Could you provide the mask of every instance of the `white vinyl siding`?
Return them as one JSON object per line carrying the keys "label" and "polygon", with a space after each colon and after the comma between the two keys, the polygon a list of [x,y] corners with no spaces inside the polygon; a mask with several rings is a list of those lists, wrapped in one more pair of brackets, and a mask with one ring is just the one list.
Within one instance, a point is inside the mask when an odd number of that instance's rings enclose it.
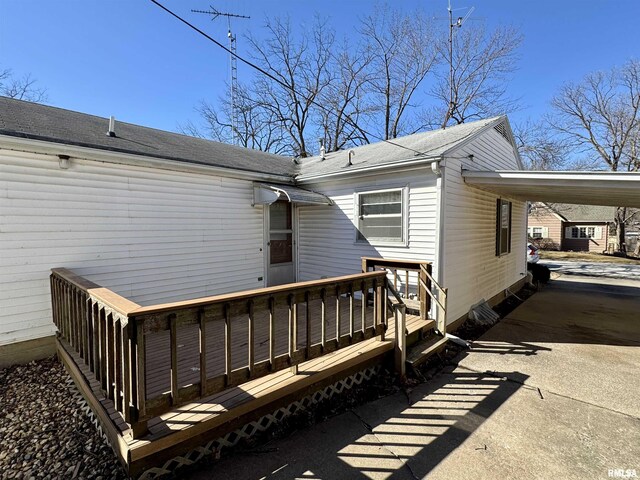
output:
{"label": "white vinyl siding", "polygon": [[496,256],[496,207],[498,196],[466,185],[461,174],[461,168],[480,170],[502,169],[511,170],[518,168],[512,146],[495,130],[489,129],[477,138],[458,149],[445,159],[445,196],[444,219],[445,233],[443,259],[443,286],[449,288],[448,301],[448,323],[467,315],[470,306],[483,299],[489,299],[523,278],[526,272],[526,250],[527,236],[526,223],[527,207],[525,202],[507,199],[512,202],[511,235],[511,252],[505,255]]}
{"label": "white vinyl siding", "polygon": [[[391,173],[355,179],[348,179],[304,185],[303,187],[329,196],[336,203],[331,206],[299,206],[299,230],[298,235],[299,281],[356,273],[361,270],[361,257],[366,256],[434,261],[436,229],[436,178],[428,167],[406,173]],[[355,241],[357,220],[354,205],[354,192],[362,193],[391,189],[405,189],[406,193],[407,244],[383,245]]]}
{"label": "white vinyl siding", "polygon": [[250,181],[204,175],[100,163],[73,159],[68,170],[60,169],[56,157],[0,152],[0,345],[53,334],[54,330],[50,313],[49,274],[52,267],[66,267],[87,278],[141,304],[180,300],[260,287],[264,284],[257,278],[263,276],[263,212],[261,207],[251,207],[253,189]]}

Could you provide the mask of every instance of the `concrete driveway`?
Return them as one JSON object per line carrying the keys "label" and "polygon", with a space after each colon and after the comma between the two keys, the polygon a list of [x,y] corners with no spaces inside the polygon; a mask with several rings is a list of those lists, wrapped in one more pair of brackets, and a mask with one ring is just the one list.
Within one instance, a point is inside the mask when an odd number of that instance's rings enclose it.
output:
{"label": "concrete driveway", "polygon": [[524,303],[473,344],[473,348],[460,356],[458,366],[415,388],[408,399],[403,393],[380,399],[249,453],[237,454],[189,475],[195,479],[470,479],[522,478],[549,479],[599,479],[640,477],[640,282],[563,276]]}
{"label": "concrete driveway", "polygon": [[548,267],[554,272],[560,274],[569,275],[592,276],[600,278],[615,278],[636,280],[640,281],[640,262],[636,264],[621,264],[598,262],[570,261],[542,260],[539,263]]}

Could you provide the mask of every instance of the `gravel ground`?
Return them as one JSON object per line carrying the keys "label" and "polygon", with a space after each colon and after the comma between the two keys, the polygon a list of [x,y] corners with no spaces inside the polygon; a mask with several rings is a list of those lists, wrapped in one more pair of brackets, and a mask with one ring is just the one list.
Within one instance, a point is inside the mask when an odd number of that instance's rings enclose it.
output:
{"label": "gravel ground", "polygon": [[54,357],[20,366],[13,366],[0,371],[0,479],[56,478],[65,479],[127,479],[110,447],[97,431],[89,418],[84,412],[78,399],[78,394],[63,366]]}

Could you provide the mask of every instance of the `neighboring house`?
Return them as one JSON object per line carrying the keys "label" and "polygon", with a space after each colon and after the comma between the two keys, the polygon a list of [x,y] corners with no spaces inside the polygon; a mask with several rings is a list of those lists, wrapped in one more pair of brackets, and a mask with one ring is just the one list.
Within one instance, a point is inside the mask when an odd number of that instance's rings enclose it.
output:
{"label": "neighboring house", "polygon": [[559,203],[539,203],[532,204],[528,217],[528,234],[531,240],[539,247],[545,249],[572,251],[588,251],[601,253],[607,250],[609,239],[609,225],[614,217],[615,207],[606,206],[578,205]]}
{"label": "neighboring house", "polygon": [[[108,133],[109,119],[0,97],[0,354],[4,345],[51,336],[55,330],[51,317],[49,274],[52,267],[65,267],[142,305],[174,301],[359,272],[363,255],[433,262],[436,280],[448,288],[448,323],[464,319],[470,306],[483,298],[492,299],[525,280],[526,202],[466,185],[462,171],[521,170],[521,164],[506,117],[498,117],[373,144],[297,161],[271,154],[120,122]],[[406,294],[416,286],[403,286]]]}

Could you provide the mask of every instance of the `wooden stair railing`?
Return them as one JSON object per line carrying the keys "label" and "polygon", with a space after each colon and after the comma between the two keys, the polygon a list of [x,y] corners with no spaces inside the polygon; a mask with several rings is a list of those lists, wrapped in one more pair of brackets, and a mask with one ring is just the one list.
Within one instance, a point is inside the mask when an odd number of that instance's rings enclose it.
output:
{"label": "wooden stair railing", "polygon": [[[297,374],[297,364],[375,336],[385,339],[388,290],[385,271],[376,271],[171,303],[142,307],[65,269],[52,269],[51,290],[54,322],[58,329],[58,337],[65,349],[73,350],[87,366],[100,384],[103,394],[113,402],[116,409],[130,426],[135,439],[147,432],[147,421],[180,405],[286,368]],[[163,333],[169,337],[170,379],[168,392],[151,394],[147,390],[148,350],[145,346],[150,336]],[[199,381],[183,385],[179,378],[178,331],[189,326],[198,330]],[[207,338],[213,334],[212,324],[217,321],[224,324],[224,373],[213,376],[207,373]],[[246,341],[248,345],[246,366],[232,369],[234,322],[239,317],[247,318]],[[266,360],[255,360],[255,320],[260,315],[267,316],[269,354]],[[287,317],[287,352],[279,355],[275,349],[276,339],[275,316],[285,310]],[[302,311],[305,317],[307,337],[298,345],[299,316]],[[313,342],[311,337],[312,325],[321,332],[319,341]],[[329,302],[334,302],[335,318],[327,318]],[[335,322],[335,336],[328,339],[329,321]],[[341,313],[342,308],[348,308],[345,325]],[[361,304],[356,312],[357,296]]]}
{"label": "wooden stair railing", "polygon": [[[387,272],[388,291],[395,297],[396,303],[389,301],[394,314],[395,324],[395,364],[397,373],[402,376],[406,374],[407,342],[405,331],[406,325],[407,298],[415,290],[420,303],[420,315],[422,319],[426,320],[433,305],[436,310],[432,312],[436,320],[435,341],[439,342],[438,347],[447,340],[447,289],[439,285],[432,275],[432,264],[428,262],[370,257],[362,257],[362,272],[381,270]],[[399,284],[405,294],[404,299],[398,291]]]}
{"label": "wooden stair railing", "polygon": [[397,292],[404,294],[404,303],[406,303],[408,308],[411,308],[411,301],[409,300],[412,295],[416,295],[419,303],[419,310],[420,316],[424,321],[428,318],[431,307],[431,296],[426,293],[430,290],[433,279],[431,275],[432,269],[432,263],[411,260],[391,259],[372,257],[362,257],[361,261],[363,272],[381,270],[386,271],[391,278],[390,283]]}

